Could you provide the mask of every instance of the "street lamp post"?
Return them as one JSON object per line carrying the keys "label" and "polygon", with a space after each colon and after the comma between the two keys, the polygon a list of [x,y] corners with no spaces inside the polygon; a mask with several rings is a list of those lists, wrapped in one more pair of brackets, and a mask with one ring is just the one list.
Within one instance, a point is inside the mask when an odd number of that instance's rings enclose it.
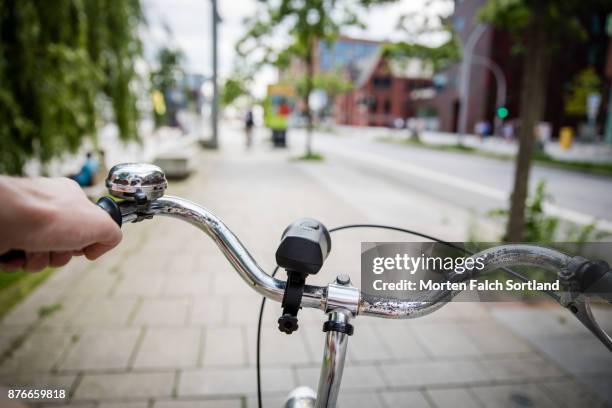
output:
{"label": "street lamp post", "polygon": [[[506,107],[507,84],[505,76],[498,64],[488,58],[473,54],[474,62],[485,66],[491,70],[496,80],[496,109],[502,107]],[[502,119],[497,115],[495,115],[494,124],[494,134],[501,126]]]}
{"label": "street lamp post", "polygon": [[211,0],[212,6],[212,72],[212,87],[213,93],[211,111],[211,121],[212,133],[209,147],[213,149],[218,149],[218,124],[219,102],[218,77],[218,23],[220,19],[218,13],[217,0]]}

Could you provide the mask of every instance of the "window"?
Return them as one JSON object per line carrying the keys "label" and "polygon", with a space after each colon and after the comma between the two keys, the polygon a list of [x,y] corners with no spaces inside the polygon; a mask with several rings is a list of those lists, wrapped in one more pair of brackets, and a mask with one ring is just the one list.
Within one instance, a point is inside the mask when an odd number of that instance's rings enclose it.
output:
{"label": "window", "polygon": [[374,77],[373,80],[373,86],[378,89],[386,89],[390,88],[391,84],[391,78],[387,76],[385,77]]}
{"label": "window", "polygon": [[391,111],[391,101],[387,99],[384,104],[384,112],[385,114],[389,114]]}

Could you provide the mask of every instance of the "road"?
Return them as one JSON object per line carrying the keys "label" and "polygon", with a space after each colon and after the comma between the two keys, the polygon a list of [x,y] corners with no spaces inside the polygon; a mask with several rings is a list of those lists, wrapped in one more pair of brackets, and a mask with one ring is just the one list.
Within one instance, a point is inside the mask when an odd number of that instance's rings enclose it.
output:
{"label": "road", "polygon": [[[439,151],[381,142],[370,137],[334,135],[330,133],[317,132],[314,137],[314,150],[319,151],[348,169],[389,181],[394,181],[406,189],[419,192],[435,200],[454,205],[481,215],[492,209],[506,207],[511,190],[513,177],[513,162],[460,153]],[[547,212],[577,224],[586,224],[596,220],[600,229],[612,232],[612,177],[602,176],[535,165],[532,172],[530,187],[532,191],[539,180],[544,180],[551,200],[545,207]],[[292,147],[299,151],[303,145],[303,132],[297,130],[292,132]]]}

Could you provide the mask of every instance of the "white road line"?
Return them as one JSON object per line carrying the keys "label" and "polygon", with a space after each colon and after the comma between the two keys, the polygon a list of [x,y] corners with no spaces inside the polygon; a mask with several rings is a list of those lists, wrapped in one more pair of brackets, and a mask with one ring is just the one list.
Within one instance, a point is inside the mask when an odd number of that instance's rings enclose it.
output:
{"label": "white road line", "polygon": [[[337,149],[333,147],[329,151],[335,155],[342,156],[346,158],[363,162],[393,171],[412,175],[441,184],[478,194],[485,197],[507,202],[509,199],[509,194],[501,190],[455,176],[431,170],[426,168],[384,157],[380,155],[341,148]],[[612,233],[612,222],[605,220],[598,219],[590,215],[566,208],[550,203],[545,203],[544,208],[545,212],[550,214],[580,225],[586,225],[597,222],[597,229]],[[323,148],[328,149],[328,145]]]}

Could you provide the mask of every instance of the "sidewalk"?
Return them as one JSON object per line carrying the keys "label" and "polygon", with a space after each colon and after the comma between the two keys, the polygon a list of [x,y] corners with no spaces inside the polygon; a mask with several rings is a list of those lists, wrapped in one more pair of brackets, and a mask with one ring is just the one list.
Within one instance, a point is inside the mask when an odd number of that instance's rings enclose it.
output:
{"label": "sidewalk", "polygon": [[[489,136],[482,138],[473,134],[460,135],[456,133],[433,131],[422,131],[420,137],[421,141],[429,145],[454,146],[460,143],[468,147],[487,153],[503,156],[513,156],[517,154],[518,146],[516,138],[510,142],[499,136]],[[612,163],[612,146],[601,142],[597,143],[588,143],[574,142],[570,149],[563,149],[556,140],[546,144],[544,148],[545,153],[557,160],[596,163]],[[359,128],[350,126],[338,126],[334,129],[340,134],[347,135],[353,135],[357,133],[365,137],[378,139],[391,137],[398,140],[404,140],[410,138],[410,132],[406,129],[395,129],[380,127]]]}
{"label": "sidewalk", "polygon": [[[0,324],[0,351],[6,356],[0,363],[0,384],[36,388],[62,388],[68,390],[69,399],[40,405],[109,408],[255,407],[255,334],[260,298],[240,280],[210,240],[194,227],[171,219],[159,219],[125,226],[122,245],[95,264],[80,260],[59,271],[7,315]],[[566,363],[538,350],[537,346],[486,304],[452,303],[428,317],[407,321],[387,321],[364,318],[355,319],[355,335],[350,338],[339,405],[352,408],[512,406],[545,407],[603,406],[602,400],[575,378]],[[185,182],[171,182],[167,194],[179,195],[208,207],[231,227],[263,267],[272,271],[275,250],[284,227],[299,217],[316,217],[328,226],[371,220],[356,203],[326,188],[308,169],[312,165],[334,177],[333,167],[326,163],[301,163],[289,161],[290,153],[271,149],[259,139],[253,151],[245,152],[241,133],[225,128],[222,140],[223,151],[197,153],[197,172]],[[324,338],[321,329],[324,316],[315,310],[300,311],[300,330],[289,337],[275,329],[281,306],[269,303],[265,313],[262,351],[264,403],[267,407],[280,406],[286,394],[298,384],[316,388]],[[359,233],[346,233],[334,236],[333,251],[323,270],[311,282],[325,285],[338,274],[347,273],[359,284]],[[612,362],[608,353],[595,347],[580,351],[601,361],[594,375],[610,383]],[[430,223],[433,229],[449,228],[445,222],[423,210],[420,223]],[[370,240],[398,240],[397,234],[377,232],[368,234]],[[534,315],[522,308],[523,314],[515,319],[534,320],[535,330],[544,330]],[[45,315],[41,309],[60,304],[58,311]]]}

